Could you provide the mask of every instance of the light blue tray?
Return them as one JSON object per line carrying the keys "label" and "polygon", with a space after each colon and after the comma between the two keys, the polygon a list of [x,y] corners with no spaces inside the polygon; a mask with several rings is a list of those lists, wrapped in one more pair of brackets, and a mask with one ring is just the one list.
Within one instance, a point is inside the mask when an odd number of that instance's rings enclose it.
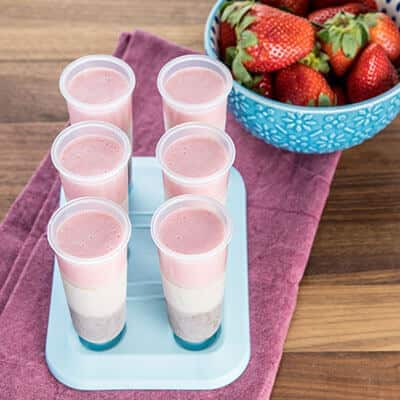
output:
{"label": "light blue tray", "polygon": [[[230,180],[228,208],[233,219],[234,231],[229,251],[222,332],[216,343],[206,350],[193,352],[182,349],[176,343],[168,323],[160,278],[157,253],[150,236],[149,225],[152,214],[163,200],[161,173],[155,158],[133,158],[133,181],[130,201],[133,230],[129,247],[130,251],[128,272],[127,331],[120,343],[112,349],[102,352],[94,352],[82,347],[73,328],[65,297],[58,267],[55,261],[46,346],[46,358],[49,369],[58,380],[68,386],[84,390],[129,389],[213,389],[227,385],[240,376],[247,366],[250,356],[246,222],[246,196],[244,183],[238,171],[233,169]],[[61,193],[61,205],[66,202]]]}

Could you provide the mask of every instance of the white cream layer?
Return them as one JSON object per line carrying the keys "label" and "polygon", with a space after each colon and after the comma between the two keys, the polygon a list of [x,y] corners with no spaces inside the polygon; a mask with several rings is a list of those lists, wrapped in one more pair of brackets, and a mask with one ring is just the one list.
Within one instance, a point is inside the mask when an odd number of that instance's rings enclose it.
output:
{"label": "white cream layer", "polygon": [[222,302],[224,294],[224,277],[221,279],[205,287],[193,289],[186,289],[175,285],[168,280],[162,275],[164,295],[169,304],[177,310],[187,313],[198,313],[207,312],[213,309]]}
{"label": "white cream layer", "polygon": [[108,282],[106,286],[92,289],[80,288],[69,283],[67,280],[63,279],[63,283],[65,292],[69,306],[75,311],[80,314],[89,317],[100,317],[107,316],[119,309],[126,300],[127,286],[127,276],[126,269],[125,268],[117,279],[111,282]]}

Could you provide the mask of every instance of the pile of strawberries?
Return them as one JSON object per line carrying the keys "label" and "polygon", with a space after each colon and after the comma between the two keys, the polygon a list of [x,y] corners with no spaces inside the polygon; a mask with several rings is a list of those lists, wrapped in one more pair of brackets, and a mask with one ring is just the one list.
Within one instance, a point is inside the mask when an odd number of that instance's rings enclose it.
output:
{"label": "pile of strawberries", "polygon": [[219,46],[221,59],[230,67],[235,80],[247,87],[265,96],[286,103],[304,106],[326,106],[360,102],[383,93],[398,83],[398,76],[395,66],[400,65],[400,33],[395,23],[386,15],[377,11],[375,0],[262,0],[258,2],[254,1],[226,1],[222,7]]}

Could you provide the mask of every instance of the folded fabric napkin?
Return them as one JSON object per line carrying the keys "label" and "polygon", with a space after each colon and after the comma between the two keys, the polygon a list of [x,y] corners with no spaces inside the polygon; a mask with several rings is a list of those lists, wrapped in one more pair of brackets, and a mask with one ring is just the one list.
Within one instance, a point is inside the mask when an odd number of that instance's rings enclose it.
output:
{"label": "folded fabric napkin", "polygon": [[[246,133],[233,118],[229,115],[227,129],[237,148],[236,167],[244,177],[248,194],[248,227],[251,339],[251,360],[245,372],[233,383],[223,388],[210,391],[103,391],[85,393],[85,399],[139,399],[188,400],[216,399],[220,400],[269,399],[275,379],[290,321],[295,308],[299,282],[303,275],[323,208],[329,191],[331,182],[340,154],[313,156],[284,152],[270,146]],[[45,232],[47,222],[58,203],[60,183],[48,155],[23,192],[17,199],[0,227],[0,379],[0,397],[6,399],[45,399],[70,400],[82,398],[82,393],[66,387],[57,381],[47,369],[44,353],[53,266],[53,255],[47,243]],[[156,88],[156,76],[162,65],[172,58],[190,52],[143,32],[138,31],[132,34],[122,34],[115,53],[133,67],[137,77],[133,108],[134,134],[134,155],[154,155],[156,142],[163,132],[161,101]]]}

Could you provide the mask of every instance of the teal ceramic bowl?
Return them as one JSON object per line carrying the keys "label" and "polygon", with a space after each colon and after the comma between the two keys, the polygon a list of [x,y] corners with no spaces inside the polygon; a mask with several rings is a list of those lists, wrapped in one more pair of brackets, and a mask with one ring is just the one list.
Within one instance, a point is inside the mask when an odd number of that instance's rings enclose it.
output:
{"label": "teal ceramic bowl", "polygon": [[[381,95],[363,102],[349,105],[323,108],[294,106],[266,98],[234,82],[232,91],[229,96],[229,109],[240,123],[253,135],[277,147],[294,152],[307,153],[327,153],[347,149],[355,146],[374,136],[386,127],[400,113],[400,84]],[[206,24],[204,38],[206,55],[218,59],[219,10],[224,0],[218,0],[210,13]],[[400,20],[400,1],[386,0],[378,0],[380,11],[387,13],[399,26]]]}

